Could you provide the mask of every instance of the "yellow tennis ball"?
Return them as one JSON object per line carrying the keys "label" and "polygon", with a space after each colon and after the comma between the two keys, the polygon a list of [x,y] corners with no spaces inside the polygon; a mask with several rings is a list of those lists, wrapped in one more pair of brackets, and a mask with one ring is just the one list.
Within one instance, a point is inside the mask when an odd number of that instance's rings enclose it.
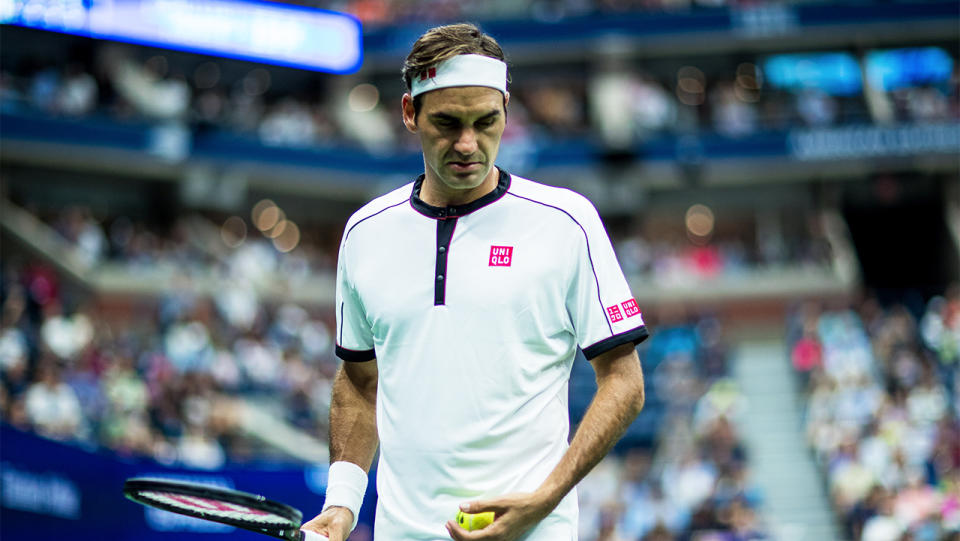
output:
{"label": "yellow tennis ball", "polygon": [[456,518],[458,524],[465,529],[469,531],[479,530],[491,524],[494,520],[495,516],[494,512],[484,512],[472,514],[458,511]]}

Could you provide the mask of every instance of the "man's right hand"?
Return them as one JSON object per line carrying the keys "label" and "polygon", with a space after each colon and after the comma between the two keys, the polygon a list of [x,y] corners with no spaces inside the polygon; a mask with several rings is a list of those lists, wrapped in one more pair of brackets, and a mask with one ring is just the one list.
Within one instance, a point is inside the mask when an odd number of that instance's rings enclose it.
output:
{"label": "man's right hand", "polygon": [[353,523],[353,513],[345,507],[331,506],[311,520],[302,525],[301,529],[315,532],[327,536],[330,541],[345,541],[351,532],[351,527]]}

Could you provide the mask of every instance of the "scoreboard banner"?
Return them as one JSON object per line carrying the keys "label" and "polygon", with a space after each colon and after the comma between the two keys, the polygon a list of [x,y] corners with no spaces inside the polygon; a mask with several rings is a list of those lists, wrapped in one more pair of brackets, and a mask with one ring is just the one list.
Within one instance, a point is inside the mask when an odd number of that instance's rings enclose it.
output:
{"label": "scoreboard banner", "polygon": [[190,0],[0,0],[0,23],[96,38],[141,44],[333,73],[353,73],[360,68],[363,58],[361,21],[348,14],[293,5],[252,0],[205,0],[201,2]]}

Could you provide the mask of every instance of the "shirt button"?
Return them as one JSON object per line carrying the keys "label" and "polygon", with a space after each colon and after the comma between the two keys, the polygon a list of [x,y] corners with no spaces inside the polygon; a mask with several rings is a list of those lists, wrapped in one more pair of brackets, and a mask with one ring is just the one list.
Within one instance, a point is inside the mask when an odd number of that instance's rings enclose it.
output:
{"label": "shirt button", "polygon": [[441,245],[438,249],[438,250],[440,253],[444,253],[446,251],[446,247],[442,246]]}
{"label": "shirt button", "polygon": [[443,275],[438,275],[436,279],[438,280],[436,281],[441,281],[445,278],[444,277]]}

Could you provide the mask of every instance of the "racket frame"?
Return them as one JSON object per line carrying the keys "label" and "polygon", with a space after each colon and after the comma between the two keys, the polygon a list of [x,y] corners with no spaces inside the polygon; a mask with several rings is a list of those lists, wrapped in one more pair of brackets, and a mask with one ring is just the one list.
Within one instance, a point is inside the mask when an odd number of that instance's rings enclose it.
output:
{"label": "racket frame", "polygon": [[[141,477],[126,479],[123,491],[127,498],[137,503],[175,513],[229,525],[282,539],[297,540],[302,538],[299,528],[302,520],[302,513],[294,507],[268,499],[261,495],[199,483],[162,478]],[[193,511],[142,496],[142,492],[149,492],[196,497],[210,500],[239,505],[274,515],[289,521],[288,525],[268,525],[231,517],[220,516],[212,512],[205,512],[199,508]]]}

